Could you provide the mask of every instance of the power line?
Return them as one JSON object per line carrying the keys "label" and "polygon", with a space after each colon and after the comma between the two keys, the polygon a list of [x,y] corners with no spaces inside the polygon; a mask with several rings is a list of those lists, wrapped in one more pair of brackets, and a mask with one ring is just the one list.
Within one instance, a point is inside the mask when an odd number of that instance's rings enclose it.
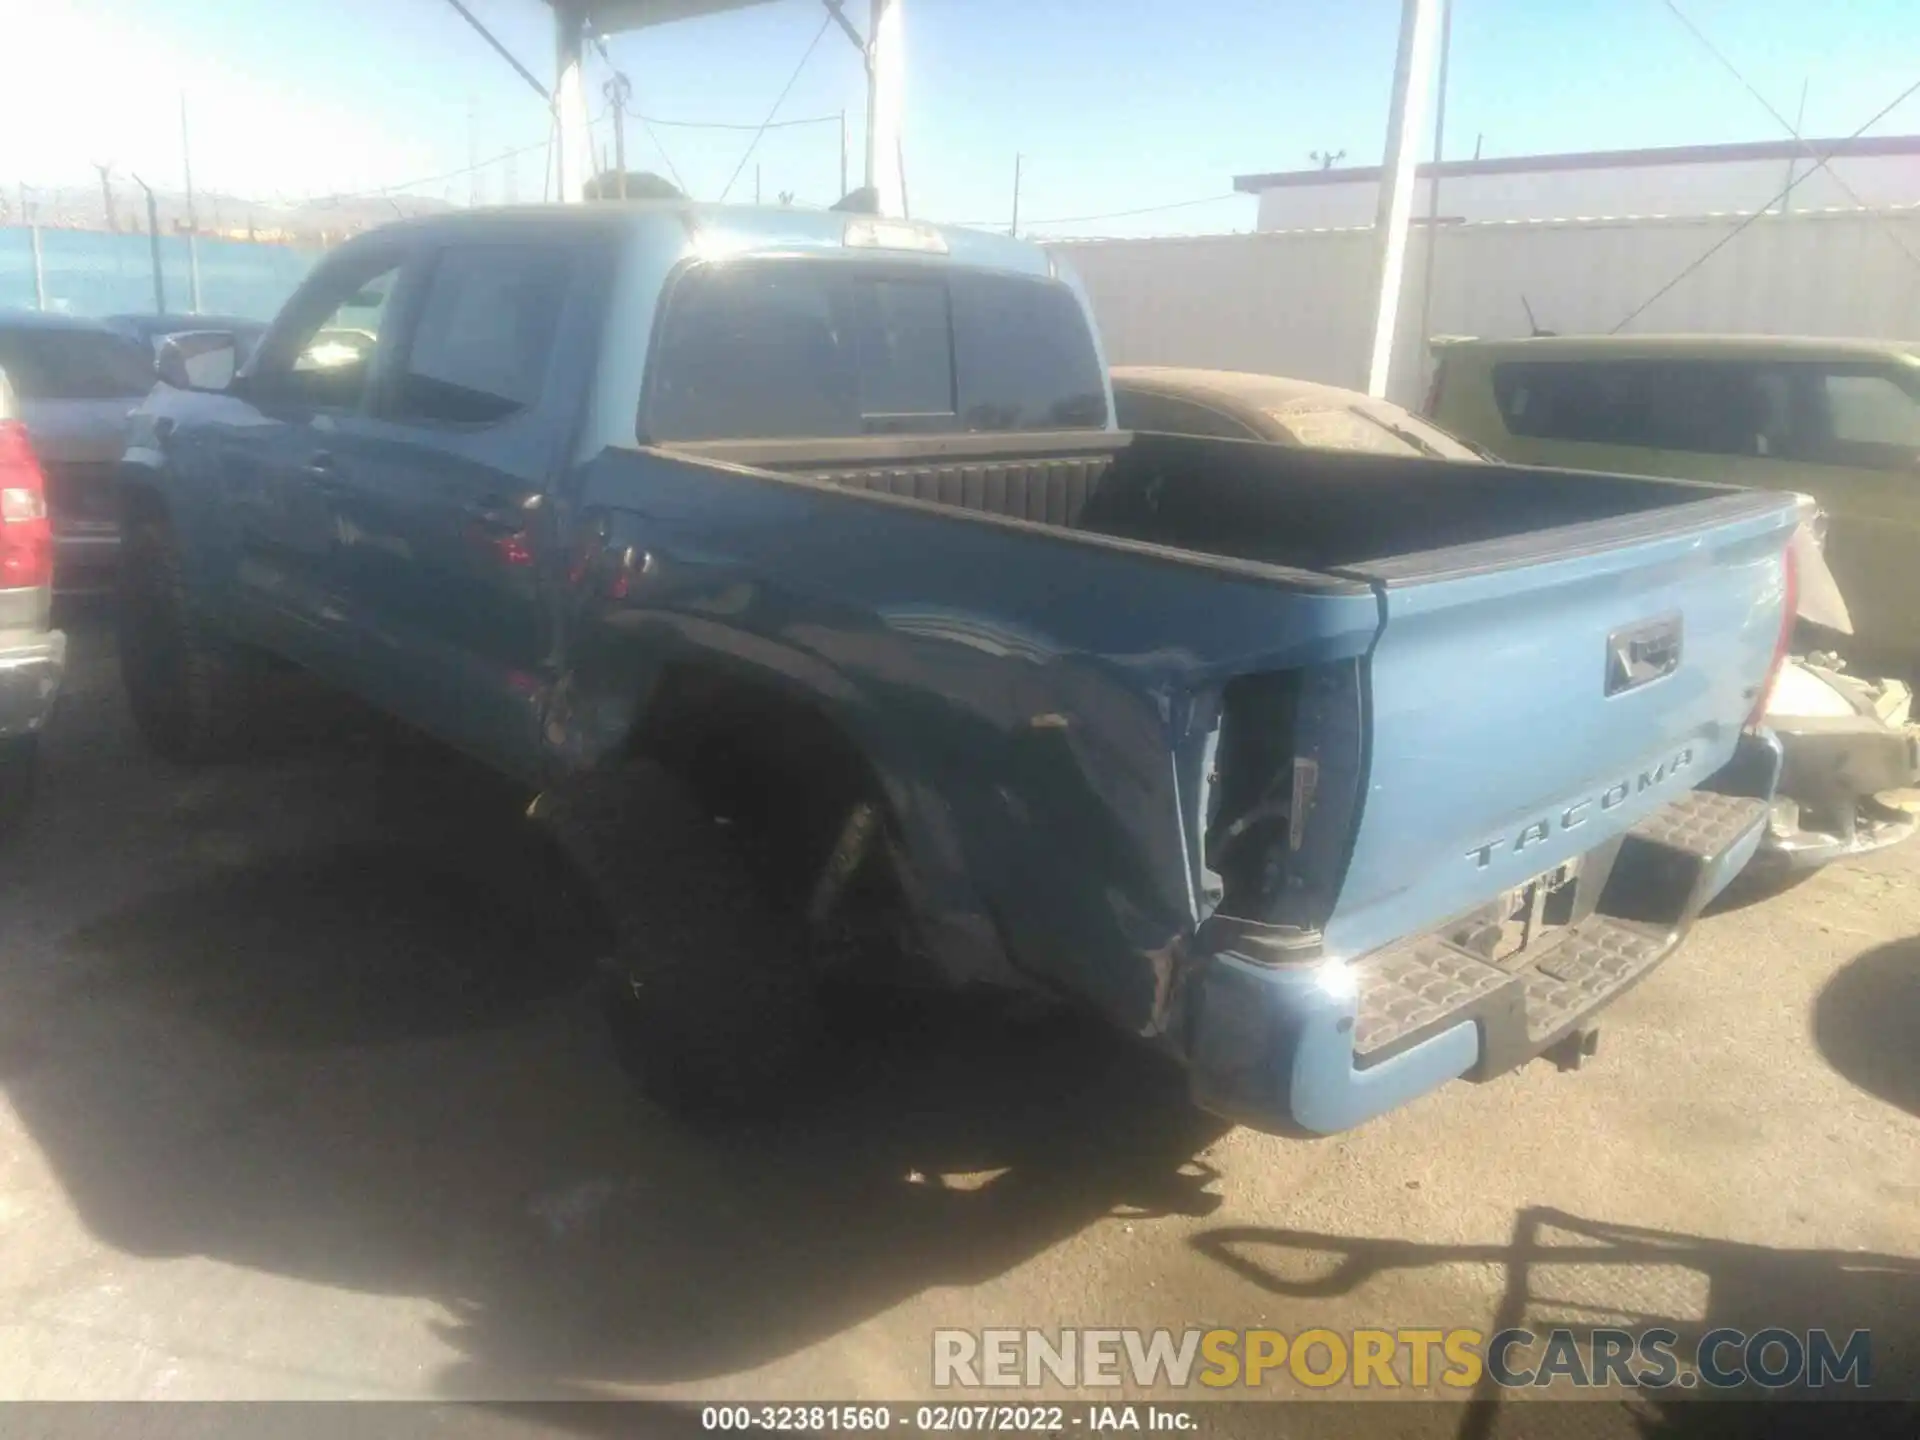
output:
{"label": "power line", "polygon": [[766,122],[758,125],[739,122],[708,122],[668,119],[644,115],[628,107],[625,114],[644,123],[671,128],[706,129],[733,131],[757,131],[827,123],[838,123],[841,115],[835,114]]}
{"label": "power line", "polygon": [[[652,120],[625,103],[624,95],[619,107],[621,114],[638,120],[665,166],[675,185],[683,195],[689,193],[686,185],[664,145],[654,131]],[[593,43],[602,58],[620,81],[625,95],[631,95],[631,84],[615,62],[603,37],[595,36]]]}
{"label": "power line", "polygon": [[[1788,197],[1794,189],[1815,172],[1817,168],[1793,180],[1762,206],[1750,214],[1716,243],[1710,247],[1610,330],[1609,334],[1617,333],[1657,302],[1739,235]],[[1856,140],[1920,90],[1920,79],[1916,81],[1847,138]]]}
{"label": "power line", "polygon": [[461,0],[447,1],[487,43],[545,100],[552,100],[549,91],[515,55],[477,19]]}
{"label": "power line", "polygon": [[507,158],[544,148],[548,142],[544,140],[529,145],[501,152],[484,161],[441,173],[360,192],[342,192],[324,198],[330,200],[369,195],[379,196],[466,175]]}
{"label": "power line", "polygon": [[683,195],[689,193],[686,184],[674,164],[669,153],[653,129],[653,122],[649,118],[628,108],[625,113],[639,121],[649,140],[667,168],[676,186]]}
{"label": "power line", "polygon": [[[460,177],[508,159],[546,148],[551,141],[545,139],[527,145],[503,151],[477,163],[428,176],[365,190],[337,192],[317,198],[307,203],[321,205],[342,200],[383,196],[423,185]],[[606,118],[607,110],[603,107],[601,114],[588,122],[589,129]]]}
{"label": "power line", "polygon": [[735,170],[718,198],[724,202],[733,185],[743,170],[764,133],[772,124],[775,117],[833,20],[833,15],[829,10],[778,96],[743,153]]}
{"label": "power line", "polygon": [[[1850,186],[1830,164],[1831,156],[1822,155],[1801,134],[1739,70],[1732,62],[1681,10],[1675,0],[1662,0],[1666,8],[1710,54],[1815,161],[1815,169],[1825,169],[1829,177],[1859,208],[1872,211],[1872,207]],[[1920,256],[1907,246],[1903,237],[1890,224],[1886,226],[1888,235],[1916,266],[1920,268]]]}

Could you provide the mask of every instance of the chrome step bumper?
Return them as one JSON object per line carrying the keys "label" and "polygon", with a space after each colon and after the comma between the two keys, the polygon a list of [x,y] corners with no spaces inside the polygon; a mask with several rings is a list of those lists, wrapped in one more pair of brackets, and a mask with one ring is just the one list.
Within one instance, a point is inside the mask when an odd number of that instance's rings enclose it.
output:
{"label": "chrome step bumper", "polygon": [[1677,945],[1697,912],[1750,857],[1766,822],[1767,804],[1761,800],[1696,792],[1649,816],[1623,837],[1593,913],[1548,935],[1504,962],[1489,961],[1430,931],[1352,962],[1358,997],[1353,1030],[1354,1064],[1361,1070],[1379,1064],[1469,1020],[1479,1029],[1479,1056],[1467,1078],[1484,1079],[1503,1073],[1551,1049],[1587,1026],[1592,1016],[1652,971]]}

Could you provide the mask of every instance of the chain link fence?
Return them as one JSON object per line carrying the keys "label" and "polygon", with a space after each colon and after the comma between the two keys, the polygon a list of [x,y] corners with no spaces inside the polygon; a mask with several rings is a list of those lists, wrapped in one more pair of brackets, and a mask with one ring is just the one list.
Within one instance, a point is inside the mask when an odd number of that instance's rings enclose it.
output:
{"label": "chain link fence", "polygon": [[36,309],[92,317],[122,313],[197,312],[269,319],[323,252],[322,248],[174,234],[152,235],[32,225],[0,226],[0,308]]}

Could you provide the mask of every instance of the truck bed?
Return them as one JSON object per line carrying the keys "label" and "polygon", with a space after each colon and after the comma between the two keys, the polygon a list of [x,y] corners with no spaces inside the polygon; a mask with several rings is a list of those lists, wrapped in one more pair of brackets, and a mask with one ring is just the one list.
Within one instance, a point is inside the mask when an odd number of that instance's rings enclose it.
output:
{"label": "truck bed", "polygon": [[856,440],[728,442],[672,447],[676,453],[982,514],[1180,549],[1194,554],[1389,583],[1539,561],[1777,505],[1777,499],[1715,486],[1602,473],[1313,450],[1254,441],[1139,433],[1067,432],[1055,434],[883,437]]}

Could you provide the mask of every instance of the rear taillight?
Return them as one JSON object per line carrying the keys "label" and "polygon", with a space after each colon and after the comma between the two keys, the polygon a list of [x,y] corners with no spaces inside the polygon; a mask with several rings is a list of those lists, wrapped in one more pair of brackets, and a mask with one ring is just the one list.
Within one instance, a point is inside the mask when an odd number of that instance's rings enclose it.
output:
{"label": "rear taillight", "polygon": [[1747,722],[1749,729],[1761,723],[1770,704],[1773,691],[1789,653],[1795,629],[1798,607],[1798,564],[1796,543],[1790,541],[1783,555],[1783,604],[1780,627],[1771,663],[1759,692],[1758,700]]}
{"label": "rear taillight", "polygon": [[46,505],[45,476],[30,444],[24,425],[17,421],[0,421],[0,589],[34,588],[51,583],[53,547]]}

